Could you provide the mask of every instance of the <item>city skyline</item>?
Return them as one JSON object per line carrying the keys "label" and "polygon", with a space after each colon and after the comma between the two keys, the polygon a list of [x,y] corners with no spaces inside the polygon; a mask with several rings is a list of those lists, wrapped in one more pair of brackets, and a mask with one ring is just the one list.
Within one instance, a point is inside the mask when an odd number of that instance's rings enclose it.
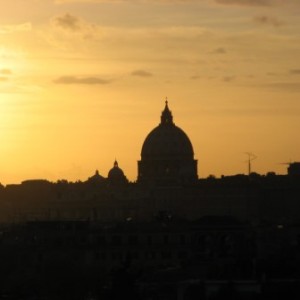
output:
{"label": "city skyline", "polygon": [[105,177],[116,159],[130,181],[137,179],[137,166],[143,142],[149,132],[158,125],[166,96],[176,125],[184,130],[192,141],[200,179],[213,174],[217,176],[247,173],[247,151],[259,157],[253,163],[253,171],[263,174],[270,171],[285,175],[287,167],[280,163],[299,161],[300,144],[297,137],[300,120],[299,90],[300,60],[299,19],[300,5],[298,1],[262,0],[224,0],[182,1],[152,0],[144,1],[50,0],[6,1],[0,0],[0,132],[1,141],[0,162],[0,182],[6,184],[41,178],[53,181],[64,179],[72,181],[88,179],[97,169]]}

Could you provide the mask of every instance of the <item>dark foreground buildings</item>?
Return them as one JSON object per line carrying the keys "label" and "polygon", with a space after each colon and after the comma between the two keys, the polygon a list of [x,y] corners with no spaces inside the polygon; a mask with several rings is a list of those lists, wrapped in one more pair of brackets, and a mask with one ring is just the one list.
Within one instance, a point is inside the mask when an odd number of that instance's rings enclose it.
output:
{"label": "dark foreground buildings", "polygon": [[172,114],[166,102],[159,125],[148,134],[142,147],[141,159],[138,163],[138,177],[135,183],[129,182],[116,160],[106,179],[97,172],[86,181],[73,183],[65,181],[53,183],[43,180],[28,180],[19,185],[10,185],[0,188],[0,216],[2,227],[0,234],[0,296],[14,298],[79,299],[117,299],[129,297],[135,299],[290,299],[293,292],[299,294],[300,262],[300,188],[299,163],[290,164],[288,175],[280,176],[270,173],[264,176],[253,173],[248,176],[240,175],[217,178],[198,179],[197,166],[191,142],[185,132],[175,125]]}

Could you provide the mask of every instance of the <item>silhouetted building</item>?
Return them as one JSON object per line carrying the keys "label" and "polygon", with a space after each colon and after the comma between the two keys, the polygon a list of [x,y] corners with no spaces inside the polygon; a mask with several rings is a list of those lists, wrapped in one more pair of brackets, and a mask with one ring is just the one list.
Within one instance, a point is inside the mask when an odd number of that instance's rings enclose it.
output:
{"label": "silhouetted building", "polygon": [[174,124],[172,114],[168,106],[168,102],[166,101],[165,110],[162,112],[160,124],[151,131],[146,138],[143,144],[141,154],[141,159],[138,163],[138,182],[153,185],[179,185],[194,182],[198,179],[197,172],[197,160],[194,160],[194,154],[192,145],[188,137],[183,130]]}
{"label": "silhouetted building", "polygon": [[[63,180],[54,183],[44,180],[28,180],[16,185],[0,186],[0,219],[2,226],[0,233],[0,297],[12,299],[118,299],[123,297],[134,299],[158,299],[250,299],[286,299],[291,297],[286,294],[287,290],[299,293],[300,271],[300,176],[300,163],[290,163],[287,177],[269,173],[265,176],[257,174],[214,177],[198,179],[197,166],[192,145],[187,135],[174,124],[172,114],[166,101],[160,124],[149,133],[142,146],[141,159],[138,163],[138,178],[136,183],[130,183],[116,160],[106,179],[97,172],[84,182],[70,182]],[[108,274],[113,274],[107,283]],[[280,293],[287,298],[277,297]]]}
{"label": "silhouetted building", "polygon": [[[155,218],[169,218],[195,220],[208,215],[213,216],[230,216],[242,221],[256,223],[286,224],[300,221],[300,206],[299,201],[300,191],[299,176],[283,176],[270,173],[266,176],[252,173],[250,177],[245,175],[223,176],[219,179],[211,177],[198,179],[197,170],[197,162],[194,158],[192,143],[184,132],[174,124],[172,114],[166,102],[161,118],[161,123],[149,133],[143,144],[141,152],[141,159],[138,163],[138,175],[137,182],[130,183],[116,161],[106,177],[100,175],[98,171],[85,182],[70,182],[63,180],[53,183],[43,180],[27,180],[20,184],[10,185],[0,188],[0,222],[16,222],[32,220],[91,220],[109,222],[117,222],[129,219],[136,221],[151,221]],[[289,175],[299,175],[299,163],[292,163],[289,167]]]}
{"label": "silhouetted building", "polygon": [[114,187],[123,186],[128,183],[128,181],[122,169],[118,167],[118,162],[115,160],[113,168],[109,171],[108,176],[108,182],[110,186]]}
{"label": "silhouetted building", "polygon": [[106,179],[102,176],[100,175],[98,170],[96,170],[95,174],[92,176],[88,178],[87,183],[96,184],[102,184],[106,182]]}
{"label": "silhouetted building", "polygon": [[288,175],[291,176],[300,176],[300,162],[292,162],[294,163],[290,163],[288,167]]}

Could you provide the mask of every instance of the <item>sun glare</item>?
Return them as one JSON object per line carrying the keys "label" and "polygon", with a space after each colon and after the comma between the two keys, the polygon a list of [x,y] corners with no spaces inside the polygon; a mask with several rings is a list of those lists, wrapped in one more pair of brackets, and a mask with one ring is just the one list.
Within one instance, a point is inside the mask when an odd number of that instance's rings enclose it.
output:
{"label": "sun glare", "polygon": [[13,49],[5,47],[0,47],[0,75],[15,75],[19,74],[25,69],[28,67],[28,61],[26,58],[26,54],[24,51],[20,50]]}

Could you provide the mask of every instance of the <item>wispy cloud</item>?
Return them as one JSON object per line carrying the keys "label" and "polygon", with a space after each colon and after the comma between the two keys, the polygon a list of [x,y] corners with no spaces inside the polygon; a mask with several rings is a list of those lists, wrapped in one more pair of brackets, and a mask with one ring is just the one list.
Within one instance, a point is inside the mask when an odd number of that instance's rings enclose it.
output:
{"label": "wispy cloud", "polygon": [[0,69],[0,74],[5,75],[11,75],[12,73],[13,72],[9,69]]}
{"label": "wispy cloud", "polygon": [[229,82],[233,81],[236,77],[234,76],[224,76],[223,79],[224,82]]}
{"label": "wispy cloud", "polygon": [[10,69],[0,69],[0,82],[4,82],[8,81],[11,76],[12,73]]}
{"label": "wispy cloud", "polygon": [[288,92],[300,92],[300,82],[276,82],[272,83],[259,85],[260,87],[273,89],[277,89],[284,90]]}
{"label": "wispy cloud", "polygon": [[214,1],[220,4],[231,5],[236,5],[253,6],[267,6],[271,5],[274,0],[273,1],[271,0],[216,0]]}
{"label": "wispy cloud", "polygon": [[88,22],[85,20],[75,15],[69,13],[65,13],[65,14],[52,17],[49,22],[49,26],[45,26],[40,30],[38,31],[38,35],[44,40],[52,47],[62,50],[77,53],[88,50],[91,45],[87,42],[92,42],[98,40],[99,37],[102,37],[102,31],[100,27]]}
{"label": "wispy cloud", "polygon": [[[13,83],[9,81],[4,79],[2,83],[4,84],[0,84],[0,94],[29,94],[41,92],[42,88],[41,86],[33,85],[25,85]],[[0,81],[1,83],[1,78]]]}
{"label": "wispy cloud", "polygon": [[25,22],[27,23],[18,24],[0,25],[0,34],[8,34],[16,32],[28,31],[32,30],[32,26],[30,22]]}
{"label": "wispy cloud", "polygon": [[153,74],[145,70],[136,70],[132,72],[131,75],[135,76],[144,77],[152,77],[153,75]]}
{"label": "wispy cloud", "polygon": [[208,115],[220,115],[225,116],[223,115],[238,116],[246,116],[250,117],[265,116],[299,116],[300,112],[300,110],[287,107],[280,109],[273,108],[271,107],[267,108],[259,107],[255,108],[255,107],[251,108],[247,107],[248,108],[239,108],[235,107],[231,108],[223,108],[219,107],[221,108],[207,109],[203,109],[202,108],[201,113]]}
{"label": "wispy cloud", "polygon": [[[190,2],[192,3],[203,2],[203,0],[53,0],[55,4],[75,3],[120,3],[128,2],[128,3],[132,2],[139,3],[160,3],[169,4],[180,3],[184,4]],[[204,0],[206,1],[208,0]]]}
{"label": "wispy cloud", "polygon": [[194,80],[202,78],[202,76],[198,75],[193,75],[189,77],[191,78],[190,79]]}
{"label": "wispy cloud", "polygon": [[[230,6],[230,5],[234,6],[253,7],[253,8],[258,7],[290,7],[288,6],[295,7],[299,7],[300,3],[298,0],[210,0],[216,3],[222,5],[226,5]],[[199,2],[202,0],[198,1]]]}
{"label": "wispy cloud", "polygon": [[111,80],[104,79],[97,77],[85,77],[67,76],[63,76],[53,81],[58,84],[74,84],[93,85],[101,85],[111,83]]}
{"label": "wispy cloud", "polygon": [[95,3],[112,2],[124,2],[124,0],[54,0],[55,5],[56,4],[73,3]]}
{"label": "wispy cloud", "polygon": [[266,16],[264,15],[262,16],[258,16],[254,17],[254,22],[261,25],[269,25],[277,27],[284,25],[286,23],[281,20],[275,17],[270,16]]}
{"label": "wispy cloud", "polygon": [[210,53],[213,54],[226,54],[227,52],[228,51],[224,48],[222,47],[218,47],[220,48],[217,48],[211,51]]}
{"label": "wispy cloud", "polygon": [[58,35],[63,39],[76,35],[77,37],[80,36],[86,40],[90,38],[94,37],[102,33],[100,26],[96,26],[96,25],[85,20],[75,15],[68,13],[53,17],[50,22],[51,26],[51,30],[52,34]]}
{"label": "wispy cloud", "polygon": [[149,2],[160,3],[158,2],[165,3],[169,3],[172,1],[173,3],[180,2],[197,2],[197,0],[156,0],[54,0],[55,5],[56,4],[75,3],[124,3],[129,2],[127,3],[134,2]]}
{"label": "wispy cloud", "polygon": [[291,69],[289,72],[290,74],[295,75],[300,75],[300,69]]}
{"label": "wispy cloud", "polygon": [[279,73],[271,72],[267,72],[266,75],[269,76],[279,76],[280,74]]}
{"label": "wispy cloud", "polygon": [[65,29],[73,31],[77,31],[81,29],[81,20],[77,17],[68,13],[66,13],[66,14],[62,16],[58,16],[54,18],[53,19],[53,23],[57,26],[62,28]]}
{"label": "wispy cloud", "polygon": [[[117,56],[118,58],[127,56],[133,57],[139,55],[145,57],[150,55],[154,57],[162,56],[171,59],[166,52],[174,52],[171,50],[179,45],[184,48],[186,44],[196,39],[197,44],[202,37],[209,34],[207,29],[200,26],[122,26],[103,26],[96,24],[72,14],[69,13],[53,17],[47,26],[43,25],[42,30],[38,30],[38,35],[53,49],[66,52],[71,53],[75,56],[88,55],[98,56],[102,53],[108,57]],[[134,74],[137,76],[148,76],[150,74]],[[119,51],[119,47],[122,47],[122,51]],[[150,51],[151,48],[157,51]]]}
{"label": "wispy cloud", "polygon": [[250,6],[254,7],[257,6],[272,6],[281,4],[284,5],[292,3],[298,5],[298,0],[53,0],[54,3],[60,5],[70,3],[115,3],[113,4],[122,3],[144,3],[167,4],[171,5],[178,4],[183,4],[192,3],[196,4],[209,3],[215,3],[223,5]]}

